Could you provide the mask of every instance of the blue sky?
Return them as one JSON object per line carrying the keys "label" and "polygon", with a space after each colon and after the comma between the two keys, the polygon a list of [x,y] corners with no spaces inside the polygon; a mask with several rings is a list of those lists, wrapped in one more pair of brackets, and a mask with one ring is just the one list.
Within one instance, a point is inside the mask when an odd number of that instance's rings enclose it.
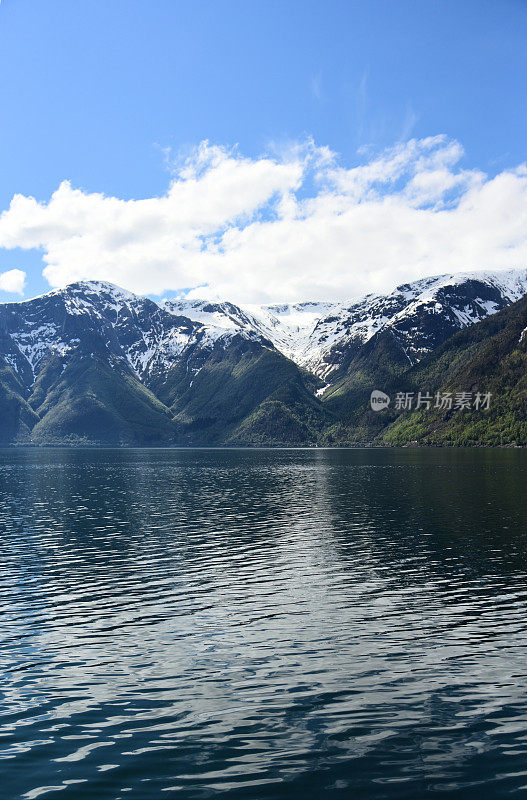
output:
{"label": "blue sky", "polygon": [[[165,197],[172,181],[198,180],[208,170],[212,193],[241,191],[275,164],[275,177],[262,177],[268,189],[246,196],[246,210],[237,206],[223,218],[212,211],[211,221],[190,217],[187,228],[161,245],[152,226],[146,240],[138,243],[135,234],[126,243],[126,251],[156,251],[140,276],[134,259],[116,273],[130,288],[154,294],[207,284],[213,293],[235,292],[241,267],[268,236],[261,224],[278,221],[269,259],[279,265],[265,277],[274,287],[259,294],[254,274],[240,289],[240,299],[272,299],[282,290],[294,300],[303,283],[316,295],[340,293],[337,275],[348,270],[350,279],[341,281],[344,294],[356,283],[363,289],[388,287],[386,258],[402,245],[393,238],[380,245],[378,259],[363,256],[373,237],[353,249],[360,223],[346,245],[350,263],[328,235],[335,214],[341,214],[344,173],[378,160],[405,142],[444,135],[431,149],[445,154],[446,141],[460,143],[455,155],[439,159],[451,177],[441,187],[441,198],[428,196],[418,207],[445,218],[449,192],[466,201],[482,173],[487,190],[495,178],[514,170],[517,183],[493,197],[505,219],[516,201],[523,203],[524,176],[516,170],[526,159],[527,3],[522,0],[379,0],[314,2],[290,0],[189,2],[170,0],[106,0],[101,3],[65,0],[2,0],[0,7],[1,124],[0,129],[0,210],[8,210],[15,193],[46,205],[65,179],[86,199],[76,232],[69,222],[58,236],[56,211],[48,216],[38,237],[31,235],[40,209],[27,206],[23,222],[12,214],[0,232],[0,272],[16,268],[27,272],[25,297],[78,276],[112,279],[116,264],[126,261],[122,241],[118,253],[110,230],[99,241],[83,238],[105,211],[95,209],[101,194],[124,201]],[[504,244],[502,229],[473,257],[471,241],[462,242],[458,259],[445,250],[445,269],[501,266],[499,245],[517,256],[502,266],[527,266],[525,244],[516,228]],[[440,267],[427,253],[439,234],[435,227],[426,241],[417,241],[407,260],[400,253],[395,272],[404,280]],[[306,264],[307,281],[303,281],[301,240],[315,238],[328,275],[317,283],[317,262]],[[322,192],[339,196],[332,212],[304,208],[301,202]],[[397,179],[405,186],[404,203],[416,211],[416,201],[408,199],[408,185],[422,169],[409,160]],[[221,182],[220,171],[249,165],[241,185]],[[385,178],[382,189],[377,186],[372,225],[382,199],[401,188]],[[469,222],[471,238],[476,239],[488,206]],[[94,259],[93,270],[72,246],[75,238]],[[277,168],[294,162],[303,174],[284,177]],[[289,262],[295,277],[281,287],[278,280]],[[195,149],[206,139],[212,149],[200,160]],[[353,194],[355,204],[371,199],[371,183],[362,195]],[[457,236],[464,222],[459,216],[449,218]],[[437,164],[437,155],[425,165],[426,181]],[[291,224],[307,214],[311,214],[310,227]],[[67,218],[72,198],[66,197],[59,210]],[[292,257],[283,263],[277,254],[280,244]],[[324,149],[331,151],[333,162],[322,167]],[[227,231],[229,244],[212,251]],[[196,236],[208,252],[200,259]],[[293,195],[295,210],[282,211]],[[15,295],[0,291],[0,299],[15,299]],[[327,224],[321,233],[321,213]]]}

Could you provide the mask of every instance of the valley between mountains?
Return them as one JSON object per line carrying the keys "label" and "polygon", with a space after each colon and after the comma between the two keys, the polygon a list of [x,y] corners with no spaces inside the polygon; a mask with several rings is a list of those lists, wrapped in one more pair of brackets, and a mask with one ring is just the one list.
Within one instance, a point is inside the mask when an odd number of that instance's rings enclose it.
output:
{"label": "valley between mountains", "polygon": [[[0,441],[1,445],[98,446],[337,446],[358,444],[411,445],[527,445],[527,269],[439,276],[403,285],[387,295],[370,295],[347,302],[250,305],[184,299],[156,302],[103,282],[79,282],[30,300],[0,305]],[[492,393],[489,408],[397,408],[393,400],[401,392],[417,397],[418,393]],[[393,401],[382,412],[371,411],[369,400],[373,388],[387,393]]]}

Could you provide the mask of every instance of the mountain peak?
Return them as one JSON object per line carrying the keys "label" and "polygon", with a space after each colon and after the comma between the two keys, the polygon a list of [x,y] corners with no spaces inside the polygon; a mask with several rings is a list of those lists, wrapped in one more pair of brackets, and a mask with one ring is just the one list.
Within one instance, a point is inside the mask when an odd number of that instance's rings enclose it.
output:
{"label": "mountain peak", "polygon": [[109,294],[117,298],[124,299],[138,299],[141,297],[115,284],[106,281],[92,280],[87,281],[79,281],[71,283],[60,289],[55,290],[56,293],[70,294],[73,293],[105,294]]}

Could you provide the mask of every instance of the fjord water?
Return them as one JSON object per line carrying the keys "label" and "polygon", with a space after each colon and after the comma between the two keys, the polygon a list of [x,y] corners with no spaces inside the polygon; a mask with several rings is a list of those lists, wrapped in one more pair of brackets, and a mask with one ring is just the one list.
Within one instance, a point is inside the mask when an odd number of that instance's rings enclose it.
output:
{"label": "fjord water", "polygon": [[499,797],[525,793],[527,785],[527,451],[507,450],[5,450],[0,451],[1,623],[0,770],[2,798],[164,798],[342,798]]}

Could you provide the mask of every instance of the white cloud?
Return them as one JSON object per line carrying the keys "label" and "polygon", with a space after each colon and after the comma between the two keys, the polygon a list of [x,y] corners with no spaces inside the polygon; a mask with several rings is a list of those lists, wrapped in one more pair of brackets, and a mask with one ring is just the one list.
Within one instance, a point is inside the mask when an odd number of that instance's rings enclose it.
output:
{"label": "white cloud", "polygon": [[106,279],[143,294],[205,286],[192,293],[255,302],[308,299],[343,299],[370,291],[389,290],[400,282],[444,272],[527,266],[527,167],[523,165],[491,178],[481,171],[461,169],[461,144],[439,136],[400,144],[351,168],[343,166],[332,152],[309,141],[274,149],[273,154],[251,159],[204,142],[176,168],[166,195],[134,201],[85,192],[63,182],[46,204],[18,194],[0,217],[0,248],[42,248],[45,264],[44,275],[53,287],[81,279]]}
{"label": "white cloud", "polygon": [[1,291],[23,295],[26,278],[26,274],[23,270],[16,269],[11,270],[0,273],[0,291]]}

